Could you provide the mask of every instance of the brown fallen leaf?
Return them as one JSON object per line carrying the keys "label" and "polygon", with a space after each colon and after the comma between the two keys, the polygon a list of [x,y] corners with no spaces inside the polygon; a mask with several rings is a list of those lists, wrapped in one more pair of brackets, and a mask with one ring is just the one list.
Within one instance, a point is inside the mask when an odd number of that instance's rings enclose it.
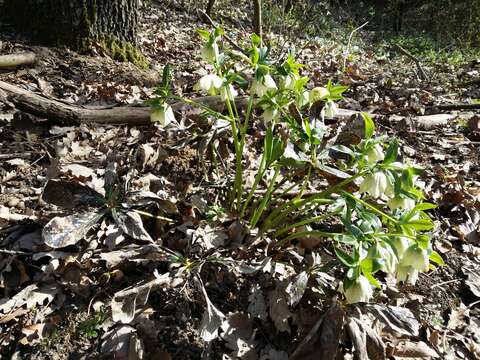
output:
{"label": "brown fallen leaf", "polygon": [[387,348],[387,355],[392,356],[396,358],[418,358],[423,359],[438,358],[439,354],[424,342],[415,342],[407,340],[403,340],[393,344],[389,345]]}

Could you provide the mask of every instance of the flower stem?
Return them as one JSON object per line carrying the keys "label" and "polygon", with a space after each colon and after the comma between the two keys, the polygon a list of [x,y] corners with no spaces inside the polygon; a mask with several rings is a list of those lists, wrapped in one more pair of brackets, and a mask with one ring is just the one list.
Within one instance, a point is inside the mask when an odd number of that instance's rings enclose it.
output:
{"label": "flower stem", "polygon": [[281,247],[290,241],[294,239],[306,236],[315,236],[328,237],[332,237],[342,235],[342,233],[332,233],[313,230],[309,231],[296,232],[283,239],[279,241],[275,244],[275,247]]}
{"label": "flower stem", "polygon": [[326,219],[337,214],[338,214],[339,211],[334,211],[328,213],[304,220],[284,227],[276,231],[273,235],[273,237],[276,237],[294,228],[312,223],[319,221],[325,220]]}
{"label": "flower stem", "polygon": [[366,207],[379,215],[384,217],[395,224],[398,223],[398,220],[392,217],[374,206],[370,204],[362,199],[358,198],[355,196],[347,192],[343,192],[344,195],[352,199]]}

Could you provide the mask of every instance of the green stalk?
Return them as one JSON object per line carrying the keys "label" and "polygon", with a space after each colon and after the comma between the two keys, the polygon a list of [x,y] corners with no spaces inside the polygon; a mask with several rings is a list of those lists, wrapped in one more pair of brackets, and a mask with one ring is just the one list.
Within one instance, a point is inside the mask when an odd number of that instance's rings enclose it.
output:
{"label": "green stalk", "polygon": [[275,181],[280,171],[280,167],[276,167],[275,170],[274,174],[268,188],[266,193],[263,198],[261,203],[260,204],[259,208],[256,209],[250,221],[250,224],[251,228],[255,227],[262,214],[271,195],[275,184]]}
{"label": "green stalk", "polygon": [[276,231],[273,235],[273,237],[276,237],[294,228],[312,223],[324,220],[339,213],[339,211],[333,211],[335,212],[331,212],[311,218],[292,224],[284,227]]}
{"label": "green stalk", "polygon": [[313,235],[325,237],[332,237],[342,235],[342,233],[332,233],[313,230],[309,231],[296,232],[281,240],[275,244],[275,247],[281,247],[285,244],[294,239],[299,238],[305,236]]}
{"label": "green stalk", "polygon": [[361,199],[356,197],[348,192],[344,192],[344,195],[354,200],[359,203],[368,208],[379,215],[384,217],[395,224],[399,222],[394,218],[380,210],[374,206],[365,201]]}
{"label": "green stalk", "polygon": [[240,214],[240,219],[242,219],[245,213],[246,209],[254,194],[258,186],[258,185],[264,174],[266,169],[263,169],[265,165],[265,155],[263,152],[262,156],[258,171],[255,177],[255,179],[251,189],[242,207]]}
{"label": "green stalk", "polygon": [[265,220],[261,230],[265,231],[270,228],[272,224],[275,224],[283,220],[286,216],[290,212],[294,209],[299,208],[304,205],[310,203],[319,199],[327,199],[332,194],[337,192],[347,185],[354,181],[357,178],[364,175],[364,172],[360,172],[323,191],[316,194],[312,195],[305,199],[301,199],[297,197],[287,202],[278,208],[271,212],[269,216]]}

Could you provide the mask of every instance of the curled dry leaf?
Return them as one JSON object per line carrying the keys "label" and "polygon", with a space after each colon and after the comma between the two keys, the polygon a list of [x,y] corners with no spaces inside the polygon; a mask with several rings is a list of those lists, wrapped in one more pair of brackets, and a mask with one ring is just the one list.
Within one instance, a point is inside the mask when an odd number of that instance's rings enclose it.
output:
{"label": "curled dry leaf", "polygon": [[438,358],[439,354],[434,350],[428,346],[425,342],[414,342],[406,340],[402,340],[393,345],[388,347],[387,352],[387,356],[393,356],[397,358],[414,358],[425,359]]}
{"label": "curled dry leaf", "polygon": [[140,360],[144,358],[144,349],[142,341],[139,338],[134,328],[127,325],[121,325],[114,328],[102,336],[101,354],[107,358],[123,360]]}
{"label": "curled dry leaf", "polygon": [[309,273],[302,271],[301,273],[294,277],[292,281],[288,284],[286,288],[286,292],[289,297],[289,305],[294,306],[298,304],[303,296],[306,289],[309,278]]}
{"label": "curled dry leaf", "polygon": [[420,324],[416,319],[412,312],[408,309],[400,307],[377,304],[364,304],[363,308],[372,314],[383,323],[387,325],[391,329],[401,334],[411,336],[418,336],[419,332]]}
{"label": "curled dry leaf", "polygon": [[102,212],[87,212],[83,213],[78,213],[63,217],[56,217],[46,224],[42,232],[42,236],[46,245],[54,249],[76,244],[79,241],[85,237],[88,232],[100,219],[105,214]]}
{"label": "curled dry leaf", "polygon": [[146,241],[153,242],[153,240],[146,230],[145,230],[141,216],[137,212],[133,211],[121,211],[117,212],[113,212],[113,217],[116,223],[123,232],[134,239]]}
{"label": "curled dry leaf", "polygon": [[274,323],[276,329],[280,332],[284,331],[290,333],[290,329],[289,320],[294,314],[289,310],[287,295],[285,291],[285,287],[281,284],[278,284],[274,290],[269,293],[269,313],[271,318]]}
{"label": "curled dry leaf", "polygon": [[252,321],[248,315],[240,313],[231,313],[221,326],[222,330],[223,330],[222,337],[227,343],[227,347],[233,351],[234,358],[239,359],[252,360],[258,358],[255,348],[256,342],[254,339],[255,334],[254,334]]}
{"label": "curled dry leaf", "polygon": [[346,328],[353,345],[354,353],[354,358],[358,360],[369,360],[368,357],[366,341],[366,333],[361,323],[358,319],[354,318],[348,318],[346,322]]}
{"label": "curled dry leaf", "polygon": [[217,338],[218,334],[218,330],[221,326],[225,318],[225,315],[213,305],[209,298],[207,294],[204,285],[200,280],[200,287],[204,296],[206,304],[206,308],[203,315],[200,325],[200,335],[204,341],[209,342]]}
{"label": "curled dry leaf", "polygon": [[101,194],[89,187],[74,181],[68,181],[55,179],[48,181],[43,191],[42,200],[48,203],[65,208],[70,209],[80,206],[89,206],[98,207],[104,204],[104,198]]}

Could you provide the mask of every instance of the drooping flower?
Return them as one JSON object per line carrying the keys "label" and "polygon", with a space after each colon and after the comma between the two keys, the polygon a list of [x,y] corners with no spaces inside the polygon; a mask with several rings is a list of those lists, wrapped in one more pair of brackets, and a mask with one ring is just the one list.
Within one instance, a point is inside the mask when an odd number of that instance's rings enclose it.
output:
{"label": "drooping flower", "polygon": [[401,197],[397,196],[389,200],[388,203],[389,208],[393,211],[396,209],[410,210],[415,207],[415,200],[412,199],[407,197]]}
{"label": "drooping flower", "polygon": [[408,238],[400,236],[401,237],[396,237],[392,240],[392,244],[394,247],[397,253],[398,258],[401,259],[403,256],[407,248],[410,246],[411,242]]}
{"label": "drooping flower", "polygon": [[407,248],[403,256],[401,263],[404,266],[409,266],[416,270],[422,271],[428,271],[429,267],[429,258],[428,254],[426,250],[421,248],[417,244],[413,244]]}
{"label": "drooping flower", "polygon": [[297,95],[296,102],[297,107],[300,109],[309,104],[309,92],[310,91],[306,90],[301,93],[302,94]]}
{"label": "drooping flower", "polygon": [[[234,99],[238,94],[237,92],[231,84],[227,84],[229,85],[223,86],[221,87],[220,91],[220,95],[223,100],[226,100],[228,97],[230,101],[234,101]],[[228,92],[227,90],[228,88]]]}
{"label": "drooping flower", "polygon": [[382,146],[380,144],[376,144],[370,149],[368,151],[366,155],[367,161],[370,163],[374,163],[378,161],[380,161],[384,159],[384,154]]}
{"label": "drooping flower", "polygon": [[309,100],[312,104],[316,102],[317,101],[325,99],[326,97],[330,95],[329,90],[323,87],[316,87],[312,89],[309,94]]}
{"label": "drooping flower", "polygon": [[298,75],[292,73],[282,78],[281,85],[282,88],[287,89],[294,90],[295,88],[296,81],[298,80]]}
{"label": "drooping flower", "polygon": [[377,244],[378,253],[383,261],[382,268],[383,271],[390,274],[394,273],[397,266],[398,262],[397,258],[394,253],[390,246],[379,243],[380,244]]}
{"label": "drooping flower", "polygon": [[278,109],[271,107],[269,107],[265,109],[263,113],[263,118],[266,125],[267,125],[274,121],[278,118],[279,114]]}
{"label": "drooping flower", "polygon": [[222,87],[224,81],[222,78],[215,74],[208,74],[200,78],[200,79],[196,87],[196,89],[200,89],[205,91],[213,95]]}
{"label": "drooping flower", "polygon": [[366,176],[363,181],[360,185],[360,193],[369,193],[373,198],[378,198],[384,195],[389,185],[388,179],[384,173],[380,171],[375,172]]}
{"label": "drooping flower", "polygon": [[210,63],[215,63],[217,58],[219,54],[218,44],[215,42],[212,43],[207,43],[202,47],[201,51],[201,55],[202,59]]}
{"label": "drooping flower", "polygon": [[328,101],[327,101],[323,109],[324,114],[325,118],[331,119],[335,117],[335,116],[338,112],[338,108],[335,102],[334,102],[330,100]]}
{"label": "drooping flower", "polygon": [[251,91],[259,97],[261,97],[271,90],[276,90],[277,88],[276,84],[273,78],[272,78],[269,74],[265,75],[260,79],[256,79],[255,77],[252,83],[251,90]]}
{"label": "drooping flower", "polygon": [[418,279],[418,277],[419,271],[410,266],[405,266],[401,264],[397,267],[396,276],[396,280],[399,281],[403,282],[407,282],[412,285],[416,285],[415,284]]}
{"label": "drooping flower", "polygon": [[373,290],[372,286],[366,277],[361,275],[346,289],[344,288],[343,290],[347,303],[351,304],[359,302],[368,302],[373,295]]}
{"label": "drooping flower", "polygon": [[161,107],[155,109],[151,112],[150,117],[151,122],[159,122],[162,126],[166,126],[171,123],[175,121],[175,116],[171,107],[167,104],[162,104]]}

